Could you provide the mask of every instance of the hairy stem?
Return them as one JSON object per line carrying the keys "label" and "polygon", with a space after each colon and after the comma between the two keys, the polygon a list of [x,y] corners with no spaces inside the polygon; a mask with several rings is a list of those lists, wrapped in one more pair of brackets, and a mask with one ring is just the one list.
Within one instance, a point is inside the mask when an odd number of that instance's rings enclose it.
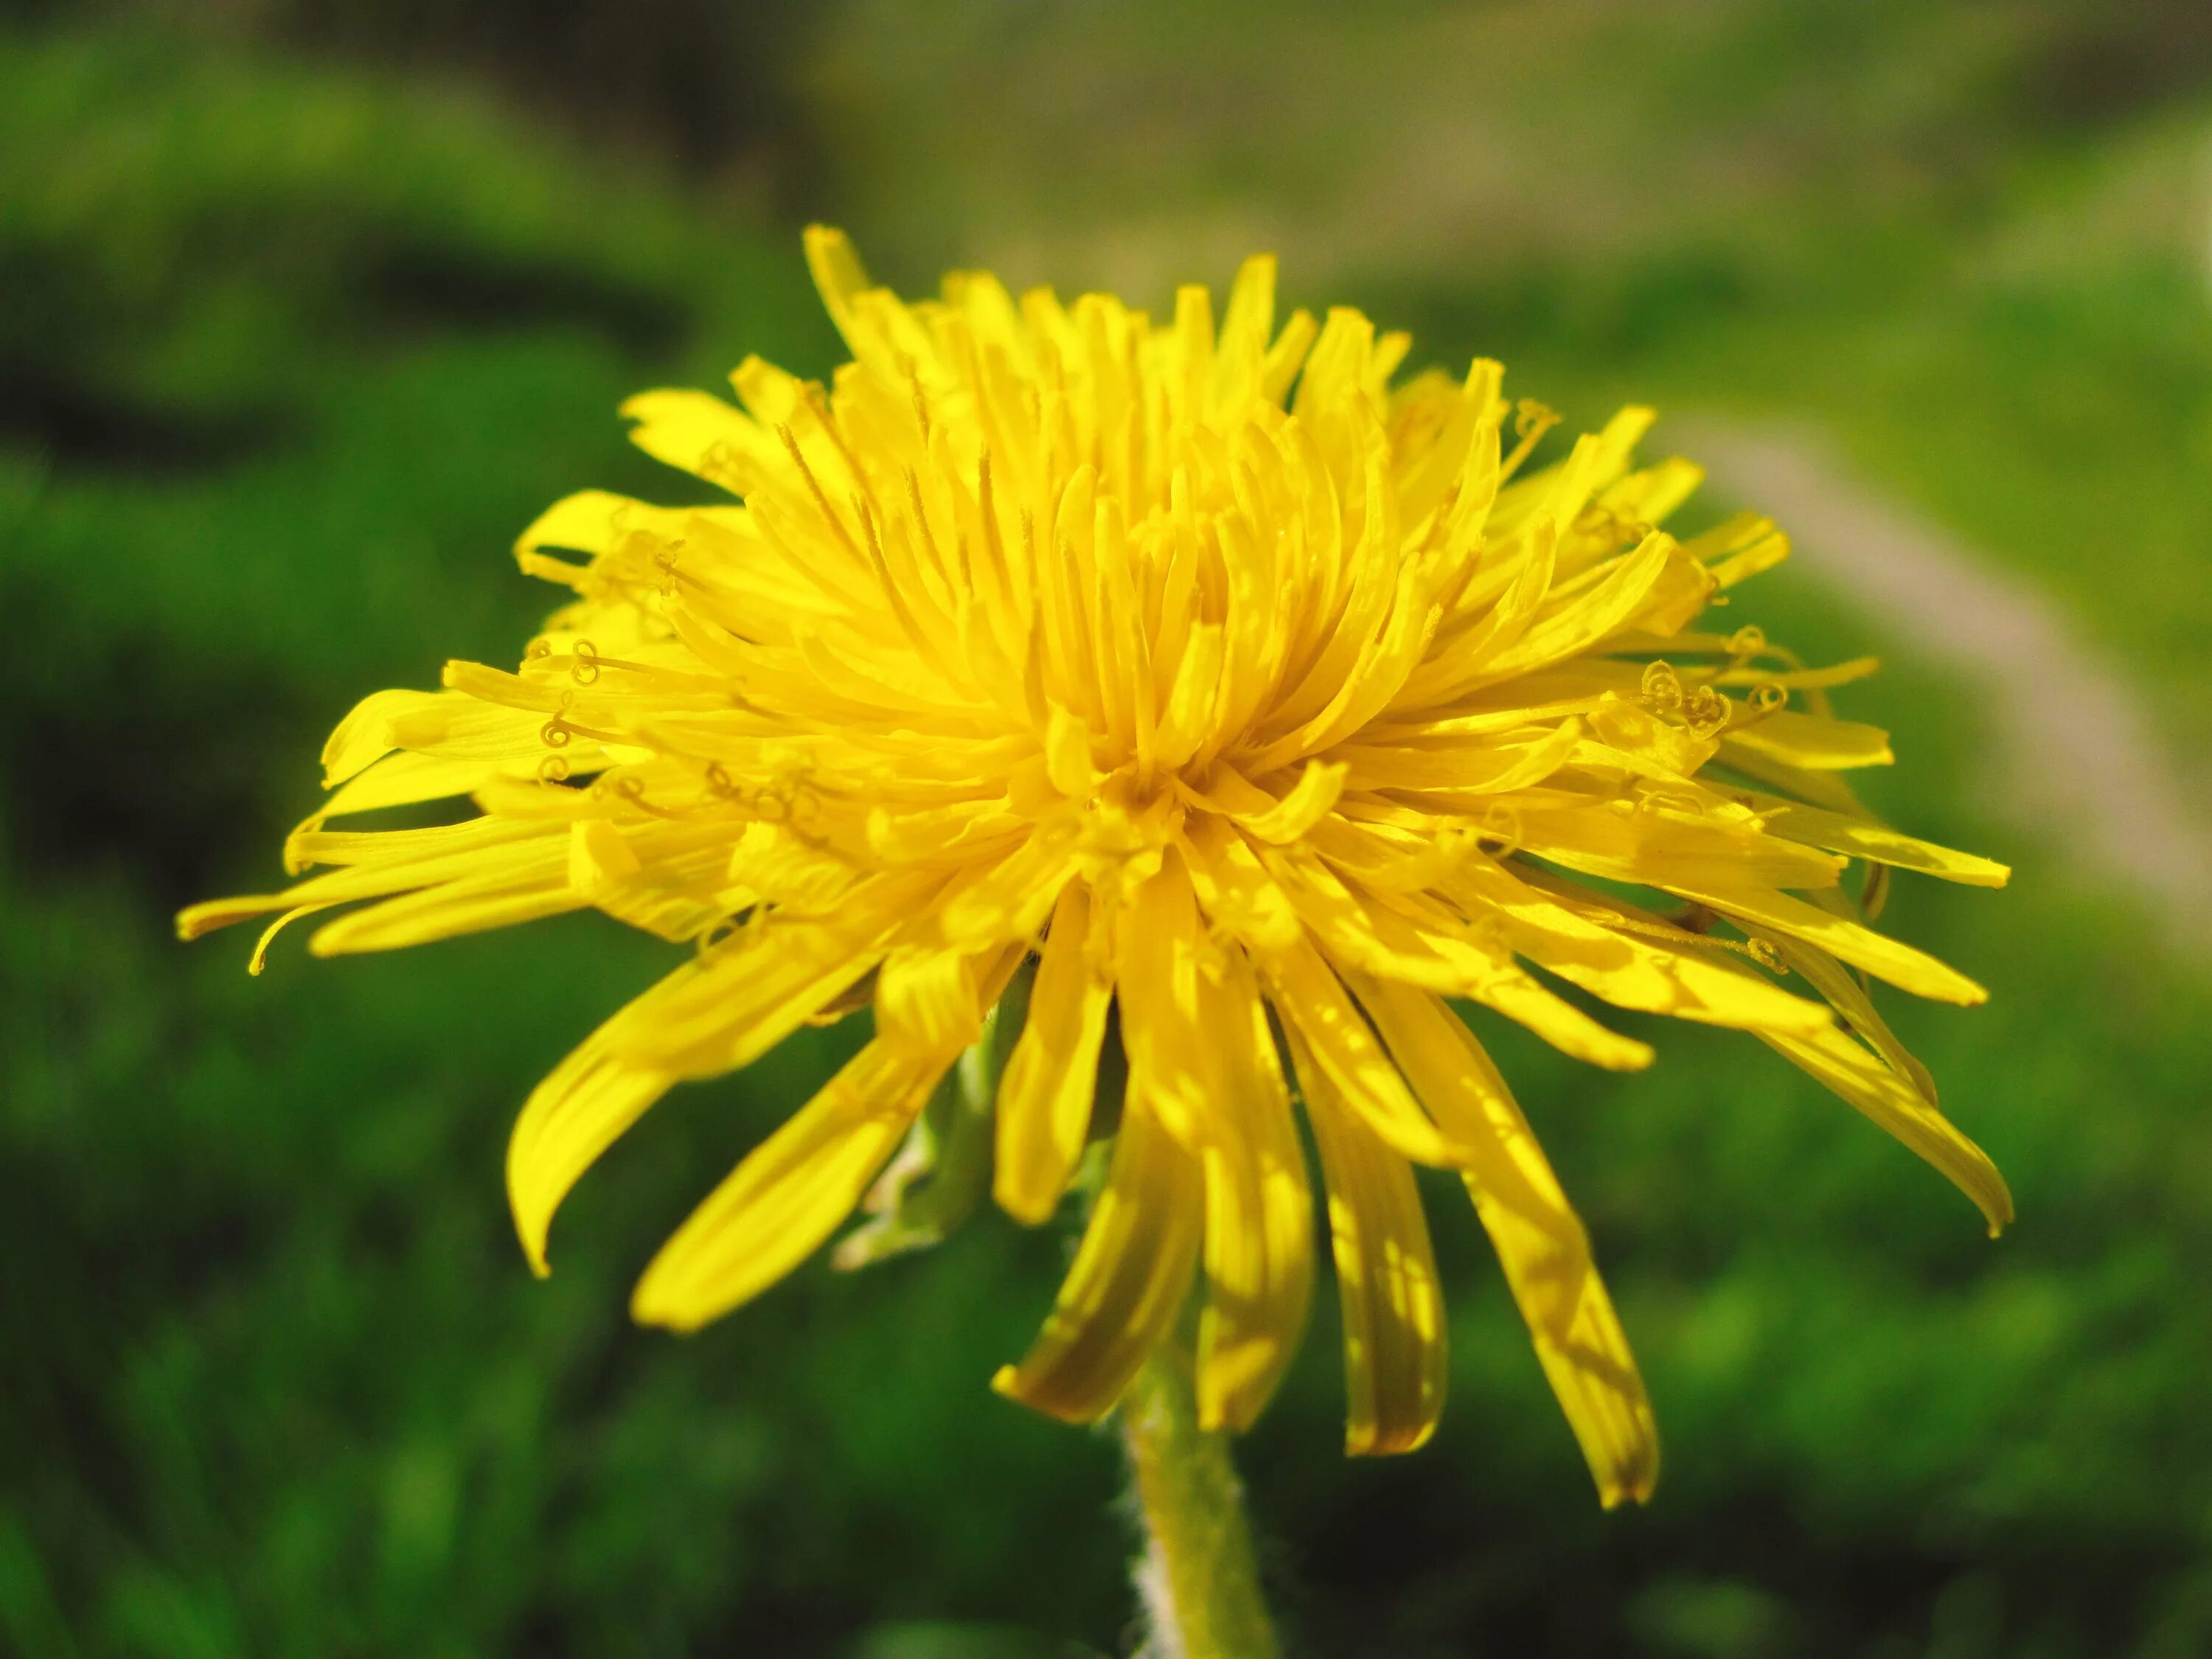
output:
{"label": "hairy stem", "polygon": [[1146,1533],[1146,1553],[1133,1571],[1152,1628],[1145,1659],[1278,1659],[1280,1652],[1260,1588],[1249,1528],[1225,1437],[1200,1429],[1189,1360],[1165,1346],[1147,1361],[1121,1402],[1118,1413]]}

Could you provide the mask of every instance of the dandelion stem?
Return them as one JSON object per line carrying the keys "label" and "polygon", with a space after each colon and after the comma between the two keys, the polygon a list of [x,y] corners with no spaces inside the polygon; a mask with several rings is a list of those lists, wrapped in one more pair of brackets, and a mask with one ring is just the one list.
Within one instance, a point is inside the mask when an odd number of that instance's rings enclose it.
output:
{"label": "dandelion stem", "polygon": [[1119,1415],[1146,1534],[1146,1553],[1133,1570],[1152,1630],[1143,1659],[1278,1659],[1280,1650],[1261,1592],[1249,1526],[1225,1436],[1200,1429],[1189,1358],[1173,1345],[1164,1345],[1148,1360],[1121,1402]]}

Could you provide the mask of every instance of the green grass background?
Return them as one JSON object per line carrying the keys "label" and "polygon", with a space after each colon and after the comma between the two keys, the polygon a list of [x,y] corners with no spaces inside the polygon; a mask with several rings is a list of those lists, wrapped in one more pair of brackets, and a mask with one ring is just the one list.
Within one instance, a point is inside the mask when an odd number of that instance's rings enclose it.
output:
{"label": "green grass background", "polygon": [[[748,349],[819,374],[836,360],[797,259],[797,216],[840,216],[903,286],[985,259],[1073,287],[1125,266],[1224,280],[1224,237],[1280,240],[1294,298],[1351,298],[1419,331],[1424,361],[1490,351],[1585,424],[1622,395],[1820,423],[1868,475],[2033,580],[2142,693],[2188,791],[2205,795],[2212,448],[2206,43],[2189,7],[1657,4],[1428,9],[854,4],[788,33],[778,107],[805,139],[773,187],[499,76],[497,51],[430,61],[368,47],[416,25],[317,35],[274,4],[196,24],[153,9],[0,23],[0,1651],[27,1656],[780,1655],[910,1659],[1125,1651],[1128,1533],[1111,1438],[1031,1419],[984,1387],[1048,1306],[1063,1244],[987,1215],[946,1246],[846,1279],[822,1265],[694,1340],[630,1328],[626,1287],[661,1236],[830,1063],[832,1033],[672,1100],[588,1178],[559,1225],[550,1281],[530,1279],[506,1224],[499,1159],[514,1107],[583,1029],[661,969],[663,949],[592,916],[394,957],[308,964],[294,945],[249,981],[240,939],[176,946],[174,906],[275,880],[280,836],[313,802],[320,737],[362,691],[432,682],[446,656],[509,657],[547,601],[504,550],[546,501],[585,485],[680,494],[623,443],[614,404],[647,383],[708,384]],[[1668,1467],[1648,1510],[1602,1515],[1462,1200],[1431,1193],[1452,1297],[1452,1404],[1437,1443],[1412,1459],[1345,1462],[1332,1311],[1241,1458],[1293,1651],[1310,1656],[1636,1655],[1662,1659],[2181,1659],[2212,1650],[2211,994],[2142,905],[1997,795],[1973,691],[1905,659],[1849,702],[1903,735],[1880,802],[1914,828],[2017,866],[2002,896],[1901,882],[1893,926],[1991,985],[1986,1010],[1890,1009],[2014,1182],[2022,1219],[1996,1245],[1941,1180],[1753,1043],[1668,1026],[1654,1072],[1615,1079],[1490,1032],[1594,1231],[1662,1414]],[[1890,649],[1881,632],[1785,568],[1741,593],[1735,615],[1821,653]],[[1484,147],[1471,225],[1440,234],[1390,196],[1452,143]],[[1404,106],[1476,115],[1419,139]]]}

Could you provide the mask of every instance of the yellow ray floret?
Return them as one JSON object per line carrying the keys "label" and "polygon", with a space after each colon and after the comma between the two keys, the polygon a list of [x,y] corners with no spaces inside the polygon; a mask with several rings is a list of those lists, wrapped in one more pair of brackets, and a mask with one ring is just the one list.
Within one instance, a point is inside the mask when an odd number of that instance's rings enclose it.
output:
{"label": "yellow ray floret", "polygon": [[[555,1210],[593,1161],[676,1084],[742,1067],[800,1026],[871,1010],[874,1033],[845,1067],[708,1195],[636,1288],[639,1319],[690,1330],[768,1288],[830,1237],[949,1090],[996,1089],[990,1190],[1017,1220],[1040,1224],[1097,1169],[1082,1245],[1036,1346],[995,1386],[1057,1417],[1100,1416],[1192,1304],[1201,1421],[1240,1429],[1258,1416],[1301,1339],[1324,1217],[1343,1316],[1351,1451],[1407,1451],[1432,1434],[1446,1394],[1443,1304],[1412,1165],[1461,1175],[1605,1503],[1647,1495],[1659,1462],[1652,1412],[1583,1230],[1506,1085],[1455,1005],[1478,1003],[1591,1064],[1629,1071],[1655,1057],[1577,999],[1752,1032],[1951,1177],[1999,1228],[2011,1201],[1990,1161],[1938,1111],[1932,1080],[1875,1011],[1864,977],[1960,1004],[1981,988],[1870,926],[1892,867],[1997,886],[2002,866],[1904,836],[1860,807],[1844,775],[1893,759],[1887,733],[1834,717],[1826,695],[1875,665],[1808,666],[1752,628],[1700,629],[1714,599],[1787,554],[1771,523],[1746,515],[1684,541],[1660,526],[1699,481],[1688,461],[1632,462],[1651,414],[1634,408],[1537,465],[1550,411],[1505,399],[1497,363],[1395,380],[1409,343],[1347,309],[1276,320],[1272,259],[1246,263],[1218,324],[1205,289],[1184,288],[1163,322],[1106,296],[1012,295],[988,274],[957,273],[924,303],[871,286],[842,235],[811,229],[805,254],[851,357],[823,387],[750,358],[731,376],[736,398],[658,390],[624,405],[641,447],[726,492],[720,506],[668,509],[595,489],[557,502],[522,534],[518,562],[568,595],[513,669],[450,663],[437,690],[377,692],[346,716],[324,754],[330,798],[286,844],[296,885],[185,911],[185,935],[274,913],[270,929],[343,905],[310,939],[316,954],[386,949],[587,907],[695,950],[547,1077],[515,1125],[507,1172],[518,1233],[540,1273]],[[333,830],[331,820],[443,800],[465,804],[443,826]]]}

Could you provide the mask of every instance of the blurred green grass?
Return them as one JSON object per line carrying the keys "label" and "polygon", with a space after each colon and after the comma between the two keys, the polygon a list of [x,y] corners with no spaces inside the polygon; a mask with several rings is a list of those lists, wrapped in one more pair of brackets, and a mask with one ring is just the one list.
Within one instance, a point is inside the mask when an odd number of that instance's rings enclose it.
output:
{"label": "blurred green grass", "polygon": [[[817,374],[835,361],[788,236],[457,91],[120,26],[0,34],[0,578],[16,709],[0,726],[0,1648],[30,1655],[779,1653],[858,1659],[1120,1649],[1127,1613],[1111,1442],[1030,1419],[984,1389],[1048,1304],[1060,1246],[987,1218],[943,1249],[843,1279],[821,1267],[688,1342],[628,1328],[626,1285],[667,1227],[830,1061],[835,1033],[669,1103],[584,1185],[555,1238],[556,1277],[532,1284],[507,1231],[498,1170],[513,1107],[579,1032],[655,971],[659,948],[591,917],[395,957],[240,970],[243,943],[172,944],[174,903],[273,879],[277,839],[312,800],[320,736],[362,690],[431,681],[446,655],[507,656],[547,603],[503,550],[546,501],[586,484],[681,494],[622,443],[613,405],[647,383],[708,384],[747,349]],[[1347,1464],[1328,1310],[1278,1406],[1242,1450],[1288,1624],[1310,1655],[2175,1656],[2212,1647],[2212,1342],[2195,1290],[2212,1265],[2206,987],[2160,951],[2142,915],[2065,872],[2063,825],[2029,834],[1972,789],[1986,738],[1969,690],[1903,661],[1850,703],[1906,734],[1882,803],[1914,828],[2021,866],[2005,896],[1903,884],[1896,925],[1992,986],[1989,1009],[1893,1011],[2015,1185],[2022,1223],[1995,1246],[1939,1179],[1754,1045],[1670,1026],[1654,1073],[1616,1079],[1486,1028],[1591,1223],[1661,1409],[1668,1472],[1649,1511],[1601,1516],[1462,1200],[1431,1193],[1453,1302],[1454,1396],[1443,1435],[1415,1459]],[[1564,242],[1451,280],[1411,266],[1346,279],[1437,359],[1508,347],[1516,383],[1593,422],[1623,392],[1816,411],[1880,474],[2020,560],[2128,660],[2178,733],[2197,730],[2207,351],[2202,279],[2167,242],[2036,232],[2173,166],[2195,137],[2176,114],[2022,130],[1970,75],[1905,74],[1862,34],[1739,5],[1671,58],[1640,58],[1642,109],[1757,70],[1802,88],[1824,68],[1864,104],[1976,138],[1974,167],[1924,189],[1771,198],[1758,259],[1709,226],[1593,260]],[[1742,595],[1741,616],[1823,654],[1886,646],[1786,569]],[[1568,34],[1535,58],[1565,85],[1620,36]],[[931,249],[884,217],[893,262],[975,255]],[[1982,40],[1949,11],[1911,41]]]}

